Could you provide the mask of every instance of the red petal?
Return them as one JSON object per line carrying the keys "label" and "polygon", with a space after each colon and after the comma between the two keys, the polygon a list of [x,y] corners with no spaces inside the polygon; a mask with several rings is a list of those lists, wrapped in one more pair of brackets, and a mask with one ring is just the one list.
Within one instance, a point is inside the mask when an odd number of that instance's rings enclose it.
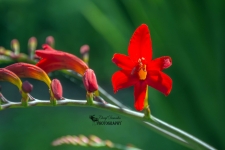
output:
{"label": "red petal", "polygon": [[52,48],[47,45],[45,45],[42,47],[46,49],[44,50],[36,50],[35,52],[39,57],[43,58],[41,61],[36,64],[38,66],[44,70],[48,73],[56,70],[63,69],[69,69],[73,70],[78,73],[82,75],[83,75],[85,71],[88,67],[86,63],[84,62],[79,58],[74,55],[64,52],[52,49]]}
{"label": "red petal", "polygon": [[128,53],[131,59],[135,62],[137,62],[139,58],[145,57],[144,58],[148,61],[150,61],[152,58],[152,43],[149,30],[147,25],[145,24],[143,24],[137,28],[134,33],[130,41],[130,43],[128,49]]}
{"label": "red petal", "polygon": [[129,73],[125,73],[127,72],[120,70],[122,71],[118,71],[113,74],[112,79],[112,83],[114,92],[115,94],[118,90],[129,87],[135,84],[138,80],[138,78],[132,77]]}
{"label": "red petal", "polygon": [[[47,73],[51,72],[55,70],[55,67],[52,66],[54,65],[58,62],[51,59],[47,59],[45,58],[43,59],[42,59],[38,62],[37,62],[36,66],[40,67],[42,69]],[[48,67],[50,66],[53,68]]]}
{"label": "red petal", "polygon": [[147,81],[149,86],[150,86],[161,92],[167,96],[170,92],[172,88],[172,80],[169,76],[164,73],[160,71],[148,71]]}
{"label": "red petal", "polygon": [[45,60],[41,62],[41,61],[36,64],[36,66],[40,67],[42,69],[47,73],[48,73],[52,72],[56,70],[67,69],[71,69],[71,68],[64,64],[60,62],[53,62],[46,59],[42,59]]}
{"label": "red petal", "polygon": [[171,57],[167,56],[164,56],[157,58],[151,61],[147,66],[147,70],[154,70],[152,69],[158,70],[162,70],[168,68],[172,65],[172,61]]}
{"label": "red petal", "polygon": [[144,102],[146,95],[147,85],[146,81],[140,81],[136,83],[134,87],[134,92],[135,102],[134,107],[137,108],[135,109],[139,111],[143,110],[144,106]]}
{"label": "red petal", "polygon": [[113,62],[119,67],[124,70],[131,70],[133,69],[135,65],[133,61],[127,56],[123,54],[119,54],[118,53],[114,54],[114,55],[112,59]]}
{"label": "red petal", "polygon": [[49,58],[50,59],[55,57],[53,56],[62,57],[63,56],[63,52],[59,51],[54,51],[56,50],[52,51],[54,50],[37,50],[35,51],[36,55],[37,55],[42,58]]}

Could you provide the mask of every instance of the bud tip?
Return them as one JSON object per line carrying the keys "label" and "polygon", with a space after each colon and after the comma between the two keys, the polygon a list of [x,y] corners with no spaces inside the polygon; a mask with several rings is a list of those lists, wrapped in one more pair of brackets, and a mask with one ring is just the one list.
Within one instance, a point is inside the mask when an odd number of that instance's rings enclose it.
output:
{"label": "bud tip", "polygon": [[54,45],[55,41],[53,36],[48,36],[46,39],[46,44],[51,45],[49,46],[54,47]]}
{"label": "bud tip", "polygon": [[81,46],[80,51],[80,52],[83,56],[83,54],[89,52],[90,48],[89,45],[86,44],[86,45]]}

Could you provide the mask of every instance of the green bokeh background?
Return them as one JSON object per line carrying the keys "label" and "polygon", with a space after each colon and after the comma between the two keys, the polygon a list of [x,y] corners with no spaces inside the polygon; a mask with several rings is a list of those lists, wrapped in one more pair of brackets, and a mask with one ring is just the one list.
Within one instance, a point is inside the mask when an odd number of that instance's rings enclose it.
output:
{"label": "green bokeh background", "polygon": [[[136,28],[142,23],[146,23],[150,28],[153,45],[153,58],[165,55],[171,56],[173,60],[173,66],[164,71],[173,79],[173,88],[171,94],[167,97],[153,89],[149,88],[149,101],[153,115],[203,140],[218,149],[225,149],[225,132],[224,128],[225,100],[224,92],[225,86],[224,56],[225,38],[225,0],[182,0],[142,0],[69,0],[65,1],[55,0],[7,0],[0,0],[0,44],[9,50],[11,40],[15,38],[19,40],[22,52],[27,53],[27,40],[34,35],[38,40],[38,49],[45,42],[45,38],[50,35],[54,36],[56,41],[55,48],[72,53],[79,56],[79,49],[83,44],[87,44],[91,47],[90,56],[90,67],[95,70],[100,85],[124,104],[133,109],[133,88],[121,90],[115,96],[112,91],[111,80],[112,75],[118,68],[110,61],[115,52],[127,54],[127,47],[131,36]],[[77,135],[81,134],[88,135],[94,134],[103,139],[108,139],[116,143],[126,144],[130,143],[142,149],[167,149],[175,150],[186,148],[150,130],[138,122],[120,115],[123,122],[121,126],[93,126],[88,115],[118,115],[113,113],[91,108],[67,107],[34,107],[24,109],[8,109],[0,112],[0,149],[7,150],[38,150],[43,149],[58,150],[83,149],[79,147],[67,146],[52,147],[51,143],[54,139],[66,135]],[[74,83],[57,72],[50,77],[60,79],[64,88],[64,97],[76,99],[85,98],[85,92],[80,82]],[[16,87],[6,82],[1,82],[2,92],[10,101],[20,101],[20,96]],[[34,86],[33,96],[40,99],[45,99],[49,97],[47,86],[41,82],[28,79]],[[0,62],[1,67],[8,65]]]}

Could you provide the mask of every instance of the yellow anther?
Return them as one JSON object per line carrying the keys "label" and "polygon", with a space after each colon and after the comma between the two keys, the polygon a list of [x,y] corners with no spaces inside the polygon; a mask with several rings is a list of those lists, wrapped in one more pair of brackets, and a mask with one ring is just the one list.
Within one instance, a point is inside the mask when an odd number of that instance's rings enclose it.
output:
{"label": "yellow anther", "polygon": [[145,80],[147,75],[146,66],[145,64],[144,66],[140,66],[140,70],[138,71],[138,75],[140,80]]}

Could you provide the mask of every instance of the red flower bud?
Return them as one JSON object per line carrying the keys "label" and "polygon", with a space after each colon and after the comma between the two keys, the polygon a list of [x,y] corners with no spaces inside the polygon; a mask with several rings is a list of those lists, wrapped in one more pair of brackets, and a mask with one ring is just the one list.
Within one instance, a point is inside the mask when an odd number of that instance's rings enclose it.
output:
{"label": "red flower bud", "polygon": [[19,77],[33,78],[39,80],[43,81],[44,82],[48,85],[49,88],[50,86],[51,81],[50,79],[46,73],[42,69],[37,66],[30,64],[26,63],[22,63],[23,62],[19,63],[15,63],[6,67],[4,67],[14,73]]}
{"label": "red flower bud", "polygon": [[87,45],[83,45],[82,47],[81,45],[80,52],[82,56],[82,60],[87,64],[88,64],[89,58],[89,53],[90,47]]}
{"label": "red flower bud", "polygon": [[62,86],[59,80],[57,79],[53,79],[51,83],[51,89],[54,96],[57,100],[60,100],[64,98],[62,96],[63,92]]}
{"label": "red flower bud", "polygon": [[96,77],[94,71],[91,69],[87,69],[84,74],[83,78],[83,82],[85,87],[88,92],[93,92],[97,90],[98,90],[98,85]]}
{"label": "red flower bud", "polygon": [[46,39],[46,44],[51,45],[49,46],[54,47],[55,41],[53,36],[48,36]]}
{"label": "red flower bud", "polygon": [[26,81],[22,83],[22,88],[23,92],[28,93],[30,93],[33,89],[33,85],[31,84],[27,81]]}
{"label": "red flower bud", "polygon": [[80,52],[82,55],[88,52],[89,52],[90,48],[89,45],[83,45],[82,47],[81,45]]}
{"label": "red flower bud", "polygon": [[68,53],[56,50],[53,49],[53,48],[46,44],[44,44],[43,47],[44,50],[37,50],[35,51],[36,55],[42,58],[36,65],[37,66],[41,68],[47,73],[49,73],[56,70],[64,69],[68,69],[73,70],[83,76],[84,73],[88,67],[86,63],[76,56]]}

